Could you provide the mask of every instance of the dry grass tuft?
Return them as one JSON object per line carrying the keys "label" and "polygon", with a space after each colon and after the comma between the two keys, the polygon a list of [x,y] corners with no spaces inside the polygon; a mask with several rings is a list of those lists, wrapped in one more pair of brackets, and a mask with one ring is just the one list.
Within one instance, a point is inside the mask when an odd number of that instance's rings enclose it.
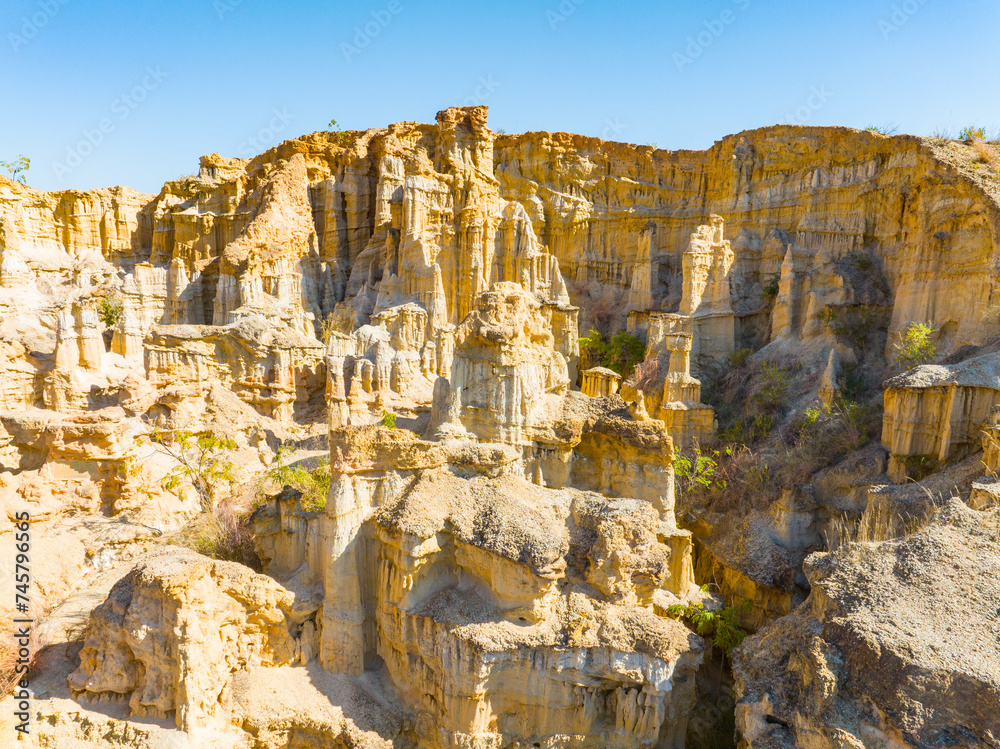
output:
{"label": "dry grass tuft", "polygon": [[940,506],[940,500],[922,486],[929,499],[928,503],[918,509],[910,508],[911,512],[904,513],[898,508],[893,508],[887,501],[877,501],[870,504],[859,521],[854,522],[845,515],[832,520],[825,536],[828,551],[850,551],[863,545],[883,542],[910,535],[927,527]]}
{"label": "dry grass tuft", "polygon": [[628,383],[637,390],[649,393],[662,391],[668,368],[662,364],[658,356],[635,365]]}
{"label": "dry grass tuft", "polygon": [[990,145],[982,139],[977,138],[973,140],[972,147],[975,153],[973,162],[987,164],[992,170],[1000,169],[1000,158],[997,154],[995,147]]}
{"label": "dry grass tuft", "polygon": [[238,491],[215,503],[211,510],[201,514],[173,539],[172,543],[190,548],[201,554],[217,559],[241,563],[257,571],[261,571],[260,561],[255,551],[250,516],[256,504],[256,486],[244,486]]}

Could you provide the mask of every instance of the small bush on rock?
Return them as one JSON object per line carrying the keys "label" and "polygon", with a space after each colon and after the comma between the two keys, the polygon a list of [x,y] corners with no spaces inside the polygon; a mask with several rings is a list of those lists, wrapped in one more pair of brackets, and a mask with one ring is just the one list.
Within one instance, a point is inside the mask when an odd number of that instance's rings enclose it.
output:
{"label": "small bush on rock", "polygon": [[629,376],[637,364],[643,361],[645,354],[645,343],[628,333],[620,333],[612,337],[610,341],[605,341],[601,333],[596,330],[590,330],[587,335],[578,339],[581,353],[586,355],[588,363],[592,366],[600,366],[608,368],[625,377]]}
{"label": "small bush on rock", "polygon": [[769,303],[775,300],[780,290],[780,273],[776,272],[771,277],[767,284],[763,286],[762,292],[760,295],[761,300]]}
{"label": "small bush on rock", "polygon": [[899,334],[894,347],[893,364],[899,369],[905,370],[934,361],[937,356],[937,349],[933,340],[934,330],[932,324],[921,322],[911,322],[905,331]]}
{"label": "small bush on rock", "polygon": [[706,609],[703,602],[695,605],[676,604],[668,607],[667,612],[670,617],[683,619],[692,625],[698,635],[712,637],[713,645],[721,650],[723,657],[729,656],[732,650],[742,642],[749,633],[739,625],[739,617],[751,607],[751,601],[741,600],[735,605],[715,610]]}
{"label": "small bush on rock", "polygon": [[103,298],[100,303],[98,309],[99,317],[107,328],[112,328],[117,325],[121,317],[123,306],[122,301],[116,296],[109,296]]}
{"label": "small bush on rock", "polygon": [[284,465],[286,451],[283,446],[279,450],[272,467],[268,472],[267,476],[281,486],[288,485],[298,490],[302,495],[300,502],[302,509],[308,512],[316,512],[324,509],[329,491],[332,477],[329,459],[325,458],[313,469],[306,468],[303,464]]}

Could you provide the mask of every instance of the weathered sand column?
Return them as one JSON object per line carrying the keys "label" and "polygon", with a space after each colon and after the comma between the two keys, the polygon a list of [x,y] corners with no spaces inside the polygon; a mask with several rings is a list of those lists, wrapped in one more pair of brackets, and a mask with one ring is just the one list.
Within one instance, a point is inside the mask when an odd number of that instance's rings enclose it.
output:
{"label": "weathered sand column", "polygon": [[364,555],[368,545],[363,526],[373,510],[370,494],[356,490],[355,478],[352,474],[340,473],[334,475],[327,503],[324,521],[326,564],[324,583],[325,594],[322,612],[322,635],[320,645],[320,662],[325,670],[359,677],[363,673],[366,648],[364,631],[366,615],[362,576],[365,572]]}
{"label": "weathered sand column", "polygon": [[690,358],[693,335],[685,332],[673,332],[665,335],[665,345],[670,354],[668,374],[665,379],[661,405],[656,417],[663,420],[677,448],[683,450],[696,445],[711,437],[714,430],[714,412],[712,408],[700,402],[700,381],[690,374]]}
{"label": "weathered sand column", "polygon": [[683,291],[679,314],[690,317],[693,336],[691,356],[696,368],[708,363],[723,361],[733,351],[735,334],[735,319],[731,303],[729,277],[736,257],[729,242],[723,239],[723,218],[713,214],[708,225],[702,225],[692,234],[688,250],[683,254]]}
{"label": "weathered sand column", "polygon": [[628,303],[629,309],[633,311],[643,311],[651,309],[653,304],[652,298],[653,280],[656,276],[656,264],[652,259],[652,254],[656,244],[657,229],[655,222],[651,221],[644,226],[639,235],[636,260],[634,265],[629,292]]}
{"label": "weathered sand column", "polygon": [[690,375],[690,356],[692,348],[692,337],[691,333],[676,332],[666,335],[666,345],[670,353],[668,374],[665,381],[663,403],[677,402],[675,401],[700,403],[700,381]]}
{"label": "weathered sand column", "polygon": [[591,397],[600,397],[613,395],[618,392],[621,377],[615,371],[602,367],[594,367],[583,372],[582,385],[581,389],[583,393]]}

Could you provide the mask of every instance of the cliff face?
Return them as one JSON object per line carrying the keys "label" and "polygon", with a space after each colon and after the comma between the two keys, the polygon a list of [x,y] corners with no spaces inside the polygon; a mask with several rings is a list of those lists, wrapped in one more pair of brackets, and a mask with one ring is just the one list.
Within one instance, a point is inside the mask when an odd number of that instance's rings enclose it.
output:
{"label": "cliff face", "polygon": [[[54,720],[52,739],[86,743],[89,720],[128,734],[120,722],[139,715],[171,717],[177,728],[233,746],[297,746],[366,734],[372,745],[478,749],[507,746],[682,747],[696,696],[703,641],[665,614],[671,605],[702,601],[694,576],[755,602],[757,624],[783,615],[811,583],[813,620],[825,622],[828,579],[794,574],[838,512],[869,513],[875,493],[898,499],[908,488],[883,486],[884,454],[875,447],[793,488],[718,543],[706,519],[687,519],[701,534],[696,561],[691,534],[675,522],[674,449],[689,452],[715,437],[715,411],[702,402],[702,386],[744,346],[796,357],[823,374],[819,389],[783,394],[791,414],[816,401],[837,406],[840,362],[855,363],[831,320],[860,309],[892,339],[912,321],[932,323],[941,355],[958,349],[956,366],[920,368],[888,382],[883,440],[891,449],[890,471],[902,480],[907,457],[957,461],[984,444],[994,471],[997,441],[979,434],[998,393],[995,355],[969,359],[961,346],[982,344],[995,333],[1000,213],[986,182],[931,140],[834,128],[772,127],[724,138],[707,151],[667,151],[559,133],[497,134],[487,127],[485,107],[444,109],[433,124],[402,123],[358,133],[311,133],[248,160],[203,157],[199,174],[167,183],[157,197],[118,189],[45,194],[0,178],[0,502],[9,513],[29,505],[56,563],[36,571],[46,602],[59,601],[109,567],[122,582],[80,595],[88,632],[79,662],[67,662],[39,716],[59,714],[58,700],[73,699],[79,721]],[[292,491],[269,497],[249,522],[267,578],[189,553],[163,557],[147,548],[228,497],[198,487],[177,440],[208,433],[232,438],[231,486],[258,481],[283,441],[330,449],[330,485],[325,507],[308,512]],[[769,693],[783,646],[762,636],[770,660],[743,659],[741,725],[752,743],[814,731],[827,706],[793,718],[814,696],[810,683]],[[625,379],[601,366],[579,373],[579,334],[634,332],[646,345],[642,376]],[[253,667],[324,710],[322,721],[289,704],[261,712]],[[981,479],[976,503],[994,503],[996,482]],[[95,718],[89,700],[114,700],[116,714]],[[322,702],[333,689],[351,695],[348,708]],[[881,713],[864,725],[891,736]],[[823,653],[840,646],[832,629]]]}
{"label": "cliff face", "polygon": [[[997,712],[1000,705],[1000,654],[996,611],[1000,598],[996,575],[1000,526],[997,509],[977,512],[953,499],[934,519],[929,527],[905,539],[877,544],[858,544],[837,552],[811,557],[806,569],[814,587],[808,600],[795,612],[741,645],[734,663],[740,697],[736,721],[748,747],[835,746],[997,746]],[[954,600],[964,601],[961,626],[944,610]]]}
{"label": "cliff face", "polygon": [[[321,320],[335,312],[338,328],[347,333],[405,297],[427,307],[432,329],[460,322],[491,282],[526,279],[551,302],[581,306],[585,322],[624,328],[624,314],[635,308],[677,311],[681,302],[683,259],[690,235],[713,213],[722,217],[735,255],[732,283],[738,335],[766,332],[761,291],[777,273],[788,294],[771,337],[822,335],[823,306],[879,302],[891,307],[890,336],[912,320],[932,322],[947,349],[984,340],[984,318],[995,300],[998,207],[980,185],[936,154],[927,140],[911,136],[889,137],[842,128],[771,127],[724,138],[708,150],[671,152],[565,134],[496,135],[486,127],[486,107],[444,110],[435,125],[404,123],[361,133],[317,133],[286,142],[250,161],[205,157],[199,176],[168,183],[155,199],[124,189],[43,194],[4,180],[0,194],[4,288],[60,272],[65,283],[74,259],[97,253],[127,275],[123,294],[139,338],[154,324],[225,324],[250,311],[264,311],[297,329],[318,335]],[[851,271],[858,263],[885,276],[876,284]],[[569,288],[559,287],[550,257],[557,261]]]}
{"label": "cliff face", "polygon": [[[853,252],[868,255],[887,278],[893,333],[910,320],[929,320],[941,329],[948,346],[983,342],[982,319],[996,292],[997,276],[993,265],[1000,226],[996,203],[975,182],[935,156],[925,140],[911,136],[888,137],[848,129],[778,126],[726,137],[705,152],[670,152],[564,134],[535,133],[499,137],[495,143],[496,172],[504,194],[525,203],[539,236],[557,258],[566,277],[578,284],[602,283],[628,289],[644,259],[640,247],[642,231],[652,221],[656,245],[649,248],[655,307],[672,311],[680,304],[682,256],[692,232],[710,213],[723,217],[736,256],[733,285],[736,318],[748,326],[761,307],[760,293],[774,273],[789,281],[792,307],[784,334],[817,335],[822,327],[816,316],[823,306],[867,302],[872,289],[858,288],[845,264]],[[586,301],[572,299],[586,310]]]}

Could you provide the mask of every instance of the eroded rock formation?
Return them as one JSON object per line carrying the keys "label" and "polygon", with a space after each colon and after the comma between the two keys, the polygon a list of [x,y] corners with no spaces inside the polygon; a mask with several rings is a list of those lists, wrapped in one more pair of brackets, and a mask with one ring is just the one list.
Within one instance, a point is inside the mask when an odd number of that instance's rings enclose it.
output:
{"label": "eroded rock formation", "polygon": [[[0,503],[8,515],[30,508],[43,551],[57,561],[35,577],[46,607],[79,592],[77,625],[90,620],[78,663],[68,647],[48,648],[52,695],[37,703],[50,743],[201,741],[203,745],[278,747],[329,744],[484,749],[502,746],[681,747],[696,703],[704,642],[666,612],[669,606],[703,599],[695,580],[754,603],[744,622],[764,628],[812,592],[806,603],[744,645],[738,671],[740,729],[749,745],[995,741],[983,719],[994,706],[996,655],[949,632],[944,637],[951,670],[930,662],[922,632],[897,631],[913,599],[930,621],[944,598],[913,569],[955,569],[929,578],[978,607],[993,589],[965,590],[961,581],[990,566],[993,516],[951,506],[928,531],[868,550],[865,565],[843,552],[801,563],[845,522],[876,523],[888,512],[893,533],[909,533],[941,488],[961,487],[976,508],[997,504],[996,406],[1000,363],[988,348],[996,297],[998,204],[983,181],[936,141],[831,128],[778,126],[726,137],[704,152],[672,152],[559,133],[493,134],[485,106],[442,110],[433,124],[405,123],[355,133],[317,133],[290,140],[251,160],[203,157],[199,174],[167,183],[156,197],[124,189],[45,194],[0,178]],[[887,382],[882,448],[872,444],[735,519],[727,536],[693,515],[680,530],[675,517],[674,447],[688,454],[716,436],[715,412],[701,401],[739,348],[756,356],[794,356],[815,381],[780,405],[786,416],[843,408],[848,373],[867,365],[912,321],[931,323],[943,365],[918,368]],[[256,481],[284,441],[331,454],[327,505],[306,509],[292,490],[265,497],[249,523],[265,575],[189,553],[157,548],[201,510],[169,434],[224,434],[236,444],[233,484]],[[646,362],[625,379],[602,367],[578,373],[580,331],[629,332],[646,343]],[[928,483],[891,485],[926,457],[945,468]],[[921,682],[966,686],[978,701],[945,703]],[[850,315],[856,315],[877,334],[851,347]],[[53,626],[46,644],[68,644],[70,628]],[[846,594],[872,591],[875,609]]]}
{"label": "eroded rock formation", "polygon": [[[859,544],[835,553],[811,556],[805,569],[813,587],[809,599],[792,614],[742,644],[736,658],[735,671],[741,696],[737,708],[737,725],[748,747],[838,746],[996,746],[1000,741],[996,716],[1000,706],[1000,627],[995,613],[999,603],[1000,513],[974,511],[953,499],[927,528],[906,539],[873,545]],[[955,618],[953,604],[962,601],[960,617]]]}
{"label": "eroded rock formation", "polygon": [[1000,354],[987,354],[970,358],[956,365],[922,365],[886,382],[883,442],[891,453],[890,473],[903,482],[906,478],[906,460],[912,458],[932,459],[943,463],[960,459],[979,449],[982,439],[982,427],[1000,399]]}

